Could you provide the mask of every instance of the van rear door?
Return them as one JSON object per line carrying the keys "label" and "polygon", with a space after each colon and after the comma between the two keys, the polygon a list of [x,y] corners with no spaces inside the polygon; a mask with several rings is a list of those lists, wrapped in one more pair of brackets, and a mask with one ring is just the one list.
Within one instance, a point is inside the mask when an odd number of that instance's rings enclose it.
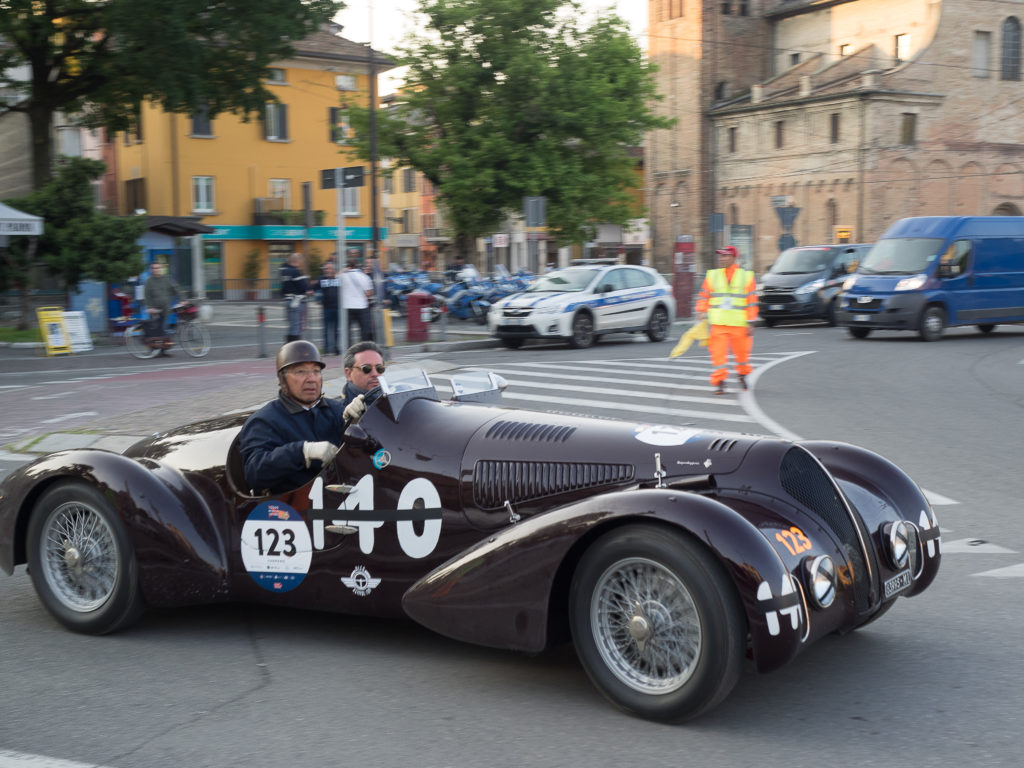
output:
{"label": "van rear door", "polygon": [[981,324],[1005,322],[1019,322],[1024,320],[1024,238],[1001,237],[997,238],[980,238],[975,241],[974,257],[968,280],[969,306],[967,300],[958,322]]}

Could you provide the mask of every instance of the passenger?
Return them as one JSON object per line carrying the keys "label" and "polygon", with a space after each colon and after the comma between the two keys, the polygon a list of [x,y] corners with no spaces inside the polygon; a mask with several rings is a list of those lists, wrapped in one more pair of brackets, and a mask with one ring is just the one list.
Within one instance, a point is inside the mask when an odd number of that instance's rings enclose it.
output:
{"label": "passenger", "polygon": [[[315,477],[325,465],[332,461],[339,448],[348,415],[342,402],[324,397],[322,391],[322,372],[325,366],[315,345],[309,341],[300,340],[287,343],[279,350],[276,361],[280,391],[277,398],[253,413],[241,429],[240,444],[246,482],[252,490],[279,493],[300,487]],[[356,408],[360,417],[365,407],[361,400]]]}
{"label": "passenger", "polygon": [[378,386],[380,376],[386,371],[382,351],[376,343],[371,341],[362,341],[354,344],[347,349],[343,359],[345,374],[347,381],[343,390],[343,405],[350,423],[357,422],[365,409],[361,395]]}

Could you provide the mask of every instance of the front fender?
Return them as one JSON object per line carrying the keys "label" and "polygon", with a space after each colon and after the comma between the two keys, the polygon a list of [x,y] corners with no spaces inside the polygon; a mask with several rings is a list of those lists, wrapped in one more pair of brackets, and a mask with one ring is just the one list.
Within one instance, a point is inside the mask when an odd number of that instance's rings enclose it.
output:
{"label": "front fender", "polygon": [[203,494],[192,483],[211,483],[201,476],[187,477],[175,468],[150,459],[133,459],[108,451],[86,449],[53,453],[17,470],[5,479],[0,504],[0,568],[11,574],[15,565],[26,562],[28,520],[40,496],[52,485],[63,480],[78,480],[99,490],[119,516],[134,547],[143,595],[150,605],[177,605],[202,603],[226,597],[227,555],[223,532],[210,510],[217,493],[206,488]]}
{"label": "front fender", "polygon": [[[615,526],[635,521],[679,527],[709,548],[725,567],[742,601],[750,632],[754,661],[760,672],[782,666],[798,652],[807,630],[799,586],[795,587],[783,562],[764,536],[737,512],[715,500],[691,493],[661,489],[615,491],[533,517],[504,529],[427,574],[403,595],[403,609],[412,619],[438,633],[473,644],[536,652],[548,645],[548,619],[555,590],[567,588],[579,556],[597,536]],[[796,626],[778,619],[780,615],[795,617]]]}

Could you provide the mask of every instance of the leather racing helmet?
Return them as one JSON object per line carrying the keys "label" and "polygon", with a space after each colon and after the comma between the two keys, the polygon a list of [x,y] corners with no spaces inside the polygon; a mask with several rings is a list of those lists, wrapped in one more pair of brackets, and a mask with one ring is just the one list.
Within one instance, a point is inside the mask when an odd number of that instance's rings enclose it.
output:
{"label": "leather racing helmet", "polygon": [[276,359],[277,371],[279,375],[285,368],[298,363],[309,362],[318,364],[322,370],[326,365],[321,359],[320,353],[315,344],[305,340],[297,340],[286,343],[279,349]]}

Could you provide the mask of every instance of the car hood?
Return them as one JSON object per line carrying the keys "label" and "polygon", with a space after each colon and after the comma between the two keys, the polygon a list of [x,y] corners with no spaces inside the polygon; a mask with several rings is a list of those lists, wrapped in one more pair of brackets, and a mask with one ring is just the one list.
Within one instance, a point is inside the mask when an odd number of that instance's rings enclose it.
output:
{"label": "car hood", "polygon": [[778,289],[791,289],[796,288],[822,276],[822,272],[810,272],[793,274],[781,273],[766,273],[762,276],[761,283],[763,288]]}
{"label": "car hood", "polygon": [[530,310],[547,307],[560,306],[577,298],[589,298],[590,294],[583,292],[544,292],[530,293],[522,292],[506,297],[495,303],[495,306],[502,308]]}
{"label": "car hood", "polygon": [[910,276],[909,274],[889,275],[877,275],[857,273],[855,284],[844,292],[849,295],[885,293],[890,293],[894,292],[896,284]]}

